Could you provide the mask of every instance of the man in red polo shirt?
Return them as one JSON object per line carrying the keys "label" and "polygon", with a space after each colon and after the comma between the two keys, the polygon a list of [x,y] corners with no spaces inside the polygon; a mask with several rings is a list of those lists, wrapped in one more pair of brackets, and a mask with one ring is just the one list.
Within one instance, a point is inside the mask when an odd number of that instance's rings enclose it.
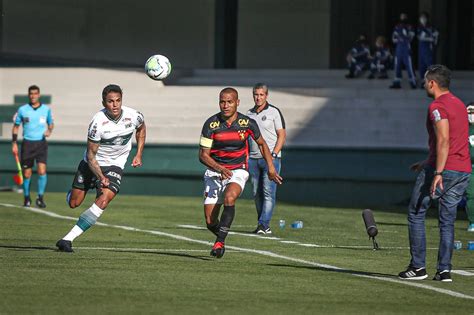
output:
{"label": "man in red polo shirt", "polygon": [[451,73],[449,69],[442,65],[431,65],[425,73],[425,89],[429,97],[435,98],[429,107],[426,125],[429,137],[429,155],[427,160],[413,164],[411,169],[419,172],[408,209],[408,222],[410,245],[411,261],[407,269],[399,274],[399,278],[409,280],[421,280],[427,278],[425,259],[426,255],[425,217],[433,199],[438,200],[439,212],[439,218],[440,240],[436,275],[433,280],[448,282],[452,281],[450,273],[454,239],[454,224],[456,217],[457,207],[468,186],[471,170],[471,164],[468,141],[469,135],[469,126],[465,104],[449,91]]}

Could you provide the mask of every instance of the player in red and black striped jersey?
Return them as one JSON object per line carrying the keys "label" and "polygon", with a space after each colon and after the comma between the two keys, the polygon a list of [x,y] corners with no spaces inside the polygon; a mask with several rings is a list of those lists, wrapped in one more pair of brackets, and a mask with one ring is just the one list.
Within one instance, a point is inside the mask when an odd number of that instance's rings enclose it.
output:
{"label": "player in red and black striped jersey", "polygon": [[[219,95],[220,113],[214,115],[205,121],[201,134],[199,160],[208,168],[204,174],[205,188],[204,212],[208,229],[218,237],[211,251],[211,255],[219,258],[223,256],[225,250],[224,243],[235,214],[235,202],[242,192],[249,175],[247,168],[249,155],[248,138],[252,137],[258,145],[261,152],[268,166],[268,177],[280,185],[283,181],[274,168],[270,151],[260,132],[258,125],[254,120],[238,112],[237,108],[239,104],[238,93],[234,88],[224,88]],[[219,221],[219,210],[224,203],[224,209]]]}

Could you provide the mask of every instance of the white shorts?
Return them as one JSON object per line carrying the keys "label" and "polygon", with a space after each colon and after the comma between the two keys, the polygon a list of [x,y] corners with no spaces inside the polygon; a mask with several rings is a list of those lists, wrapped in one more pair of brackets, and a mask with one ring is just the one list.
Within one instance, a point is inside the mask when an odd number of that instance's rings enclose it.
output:
{"label": "white shorts", "polygon": [[212,170],[207,169],[204,175],[204,183],[205,187],[204,194],[204,204],[222,204],[224,200],[223,199],[223,194],[226,188],[229,183],[237,183],[241,187],[243,192],[246,183],[249,177],[249,173],[243,169],[237,169],[232,171],[233,175],[230,179],[222,180],[221,178],[221,174]]}

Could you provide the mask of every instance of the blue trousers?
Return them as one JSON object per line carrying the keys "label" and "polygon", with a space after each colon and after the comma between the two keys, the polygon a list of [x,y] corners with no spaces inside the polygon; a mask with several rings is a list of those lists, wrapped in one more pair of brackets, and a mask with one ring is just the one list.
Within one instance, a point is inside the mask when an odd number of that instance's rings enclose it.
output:
{"label": "blue trousers", "polygon": [[[454,224],[457,212],[457,206],[461,200],[468,186],[470,177],[470,173],[466,173],[454,171],[444,171],[443,180],[444,190],[437,190],[434,199],[437,199],[438,203],[440,237],[437,267],[437,271],[451,270],[451,260],[453,251],[454,235]],[[433,178],[434,168],[427,166],[418,174],[411,198],[408,210],[408,224],[410,247],[411,259],[410,266],[416,268],[426,267],[426,244],[425,221],[426,212],[430,207],[432,200],[430,193],[430,189]]]}
{"label": "blue trousers", "polygon": [[[276,196],[277,184],[269,179],[268,174],[268,168],[266,162],[263,158],[258,159],[249,159],[249,169],[250,177],[253,187],[253,194],[258,217],[258,224],[264,226],[265,229],[269,227],[276,201]],[[275,168],[278,173],[280,172],[281,164],[280,158],[274,158],[273,163]]]}
{"label": "blue trousers", "polygon": [[395,76],[394,82],[400,82],[402,77],[402,65],[404,65],[408,73],[409,80],[411,84],[415,85],[416,83],[415,75],[413,69],[411,56],[408,52],[403,54],[398,54],[396,55],[394,60]]}
{"label": "blue trousers", "polygon": [[421,50],[420,49],[418,61],[419,66],[419,70],[420,78],[424,78],[424,75],[428,67],[432,65],[433,63],[434,58],[433,57],[433,52],[430,51],[424,52]]}

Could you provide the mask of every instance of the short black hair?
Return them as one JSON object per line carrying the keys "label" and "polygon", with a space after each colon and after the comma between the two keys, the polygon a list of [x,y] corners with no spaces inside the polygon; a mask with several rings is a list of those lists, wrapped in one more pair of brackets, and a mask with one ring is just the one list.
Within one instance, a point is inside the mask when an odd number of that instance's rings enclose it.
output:
{"label": "short black hair", "polygon": [[465,106],[473,106],[474,105],[474,101],[472,101],[466,104],[468,105]]}
{"label": "short black hair", "polygon": [[34,90],[38,90],[36,91],[40,92],[40,88],[36,85],[32,85],[28,87],[28,93],[29,93]]}
{"label": "short black hair", "polygon": [[119,93],[122,97],[122,92],[123,94],[121,87],[115,84],[110,84],[105,87],[104,88],[102,92],[102,99],[105,103],[106,97],[109,93],[114,92]]}
{"label": "short black hair", "polygon": [[436,82],[440,88],[445,89],[449,89],[450,85],[451,77],[451,72],[446,66],[438,64],[434,65],[432,65],[428,67],[427,71],[425,73],[425,78],[430,81],[432,80]]}
{"label": "short black hair", "polygon": [[225,87],[227,88],[222,89],[219,95],[224,94],[231,93],[235,94],[237,99],[238,99],[238,92],[235,88],[229,87]]}

